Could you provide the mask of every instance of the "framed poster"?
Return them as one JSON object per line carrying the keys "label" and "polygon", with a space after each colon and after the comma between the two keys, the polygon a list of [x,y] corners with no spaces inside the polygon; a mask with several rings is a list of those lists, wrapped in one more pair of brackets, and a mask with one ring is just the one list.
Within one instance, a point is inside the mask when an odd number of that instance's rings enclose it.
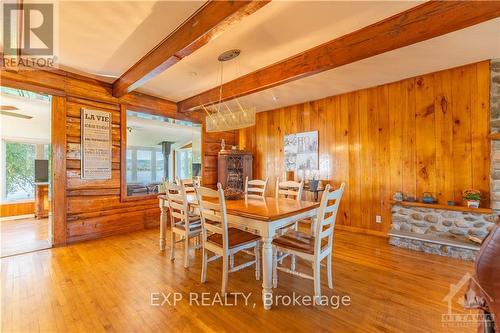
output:
{"label": "framed poster", "polygon": [[112,154],[111,149],[112,145],[111,128],[111,112],[87,109],[81,108],[81,179],[111,179],[111,172]]}
{"label": "framed poster", "polygon": [[305,132],[287,135],[285,135],[284,141],[285,163],[285,167],[286,171],[307,170],[317,170],[319,165],[318,158],[318,131],[312,131],[310,132]]}

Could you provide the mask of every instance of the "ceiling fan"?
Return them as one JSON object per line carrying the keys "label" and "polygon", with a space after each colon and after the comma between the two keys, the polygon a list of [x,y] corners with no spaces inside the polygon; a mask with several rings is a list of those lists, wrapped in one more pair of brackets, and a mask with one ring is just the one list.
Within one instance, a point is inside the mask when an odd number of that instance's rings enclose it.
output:
{"label": "ceiling fan", "polygon": [[19,110],[17,107],[13,106],[7,106],[1,105],[0,108],[0,114],[5,116],[9,116],[24,119],[31,119],[34,117],[30,116],[21,114],[20,113],[12,112],[11,111]]}

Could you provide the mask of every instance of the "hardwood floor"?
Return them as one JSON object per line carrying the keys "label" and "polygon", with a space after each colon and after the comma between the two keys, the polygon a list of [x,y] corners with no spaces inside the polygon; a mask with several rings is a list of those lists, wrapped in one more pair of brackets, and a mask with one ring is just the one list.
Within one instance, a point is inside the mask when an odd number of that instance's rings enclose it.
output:
{"label": "hardwood floor", "polygon": [[[254,269],[246,269],[229,275],[229,291],[251,293],[248,306],[244,306],[242,297],[238,306],[198,306],[189,304],[189,292],[214,294],[219,291],[221,280],[221,263],[217,261],[209,264],[207,283],[200,285],[201,253],[192,254],[191,268],[184,270],[182,260],[169,261],[168,251],[159,252],[157,229],[144,231],[1,259],[2,291],[2,332],[117,332],[190,331],[217,332],[223,331],[254,332],[315,332],[319,331],[342,332],[474,332],[474,328],[443,327],[440,316],[447,312],[447,304],[442,300],[447,294],[451,283],[457,283],[464,274],[472,271],[472,263],[410,251],[389,246],[384,238],[338,231],[335,237],[333,270],[334,290],[328,290],[326,283],[326,268],[322,270],[322,290],[324,295],[351,296],[351,305],[334,309],[328,306],[277,306],[267,312],[261,305],[261,281],[255,281]],[[275,295],[291,295],[293,291],[300,295],[312,295],[313,282],[280,273],[278,288],[274,290]],[[151,306],[151,295],[155,292],[164,293],[181,292],[185,298],[175,305]],[[463,313],[459,305],[454,303],[452,312]],[[229,302],[234,303],[235,297],[228,297]],[[300,264],[299,270],[309,269]],[[178,253],[183,253],[179,243]]]}
{"label": "hardwood floor", "polygon": [[48,241],[48,218],[38,220],[34,218],[12,219],[4,219],[0,219],[0,235],[1,239],[0,256],[2,257],[50,248],[50,245]]}

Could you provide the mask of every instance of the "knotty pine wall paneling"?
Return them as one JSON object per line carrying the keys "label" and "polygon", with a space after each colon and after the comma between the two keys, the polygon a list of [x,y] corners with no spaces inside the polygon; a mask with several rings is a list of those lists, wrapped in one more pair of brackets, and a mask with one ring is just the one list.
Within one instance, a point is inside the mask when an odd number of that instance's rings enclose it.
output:
{"label": "knotty pine wall paneling", "polygon": [[[488,135],[489,129],[489,61],[477,63],[412,78],[384,85],[269,111],[258,113],[255,127],[239,130],[238,137],[240,145],[254,153],[254,175],[258,178],[270,177],[269,195],[273,195],[276,176],[283,177],[285,173],[283,159],[283,139],[285,134],[319,130],[319,150],[320,178],[337,186],[342,182],[347,183],[337,222],[340,228],[383,235],[390,229],[390,201],[394,192],[401,191],[409,195],[420,197],[424,191],[430,191],[443,205],[449,200],[460,202],[462,189],[473,188],[481,190],[485,198],[489,198],[489,173],[490,151]],[[382,224],[374,223],[377,215],[382,216]]]}

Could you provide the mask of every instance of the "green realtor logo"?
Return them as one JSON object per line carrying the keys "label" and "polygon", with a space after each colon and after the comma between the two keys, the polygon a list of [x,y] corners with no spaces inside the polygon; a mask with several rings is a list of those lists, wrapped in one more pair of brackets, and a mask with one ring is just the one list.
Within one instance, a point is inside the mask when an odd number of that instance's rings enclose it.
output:
{"label": "green realtor logo", "polygon": [[[52,56],[54,53],[54,5],[46,3],[24,3],[21,9],[17,4],[11,3],[5,3],[3,6],[3,38],[4,54],[7,56],[14,56],[17,54],[21,54],[33,56]],[[18,45],[18,40],[22,41],[21,45]],[[21,32],[23,38],[18,38]]]}

